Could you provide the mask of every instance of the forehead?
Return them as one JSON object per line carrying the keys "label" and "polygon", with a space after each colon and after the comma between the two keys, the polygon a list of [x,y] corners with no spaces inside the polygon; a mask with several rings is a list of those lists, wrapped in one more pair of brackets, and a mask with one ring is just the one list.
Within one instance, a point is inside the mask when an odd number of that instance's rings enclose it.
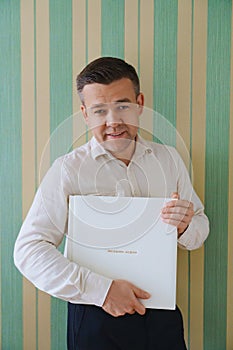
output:
{"label": "forehead", "polygon": [[97,83],[91,84],[85,86],[82,93],[85,104],[87,107],[91,106],[95,104],[106,103],[114,102],[124,100],[129,100],[129,102],[136,102],[136,96],[133,84],[131,80],[127,78],[123,78],[113,82],[107,85],[105,84],[101,84]]}

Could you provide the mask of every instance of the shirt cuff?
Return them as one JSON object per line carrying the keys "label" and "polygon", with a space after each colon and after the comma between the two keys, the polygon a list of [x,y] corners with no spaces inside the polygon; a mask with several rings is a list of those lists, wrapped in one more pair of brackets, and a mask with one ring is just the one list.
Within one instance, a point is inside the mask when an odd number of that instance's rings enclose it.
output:
{"label": "shirt cuff", "polygon": [[83,294],[82,295],[82,300],[87,303],[89,304],[93,304],[98,306],[102,306],[104,302],[108,292],[113,280],[100,275],[93,272],[90,272],[85,282],[85,290]]}
{"label": "shirt cuff", "polygon": [[192,236],[191,232],[193,231],[193,223],[191,222],[187,228],[181,235],[178,240],[178,243],[181,248],[188,249],[192,244]]}

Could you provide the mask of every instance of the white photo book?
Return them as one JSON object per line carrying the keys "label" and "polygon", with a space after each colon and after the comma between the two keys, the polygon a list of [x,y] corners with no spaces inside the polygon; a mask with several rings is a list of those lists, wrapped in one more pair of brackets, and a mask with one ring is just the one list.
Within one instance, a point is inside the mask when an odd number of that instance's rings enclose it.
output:
{"label": "white photo book", "polygon": [[152,295],[149,299],[140,301],[148,308],[165,309],[176,309],[176,276],[177,254],[177,235],[175,227],[164,223],[160,217],[161,210],[169,199],[162,198],[129,197],[89,196],[74,195],[69,197],[69,211],[68,232],[66,240],[65,254],[68,259],[97,273],[113,279],[124,279],[147,291]]}

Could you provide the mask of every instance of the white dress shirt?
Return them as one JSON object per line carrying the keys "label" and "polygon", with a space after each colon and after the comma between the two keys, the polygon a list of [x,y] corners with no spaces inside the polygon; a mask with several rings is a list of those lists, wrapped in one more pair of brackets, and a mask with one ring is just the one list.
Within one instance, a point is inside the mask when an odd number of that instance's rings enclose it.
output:
{"label": "white dress shirt", "polygon": [[208,236],[209,224],[202,204],[192,187],[188,173],[182,159],[174,148],[147,141],[138,136],[133,156],[128,166],[108,153],[93,137],[89,142],[56,160],[44,178],[36,194],[34,201],[21,229],[15,244],[14,255],[15,264],[22,274],[32,282],[38,288],[56,297],[75,303],[86,302],[102,306],[111,284],[113,280],[97,274],[84,267],[71,262],[60,253],[57,249],[67,231],[69,195],[88,195],[161,197],[170,197],[173,192],[178,192],[181,198],[193,202],[195,214],[189,226],[179,239],[178,243],[182,248],[190,250],[199,248]]}

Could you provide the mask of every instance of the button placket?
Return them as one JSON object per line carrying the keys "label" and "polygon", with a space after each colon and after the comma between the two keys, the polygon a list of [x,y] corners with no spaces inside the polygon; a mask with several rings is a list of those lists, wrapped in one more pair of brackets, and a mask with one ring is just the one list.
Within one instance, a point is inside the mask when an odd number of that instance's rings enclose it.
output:
{"label": "button placket", "polygon": [[127,175],[129,183],[131,188],[132,194],[135,197],[139,197],[141,196],[141,192],[139,187],[135,176],[134,171],[135,164],[132,162],[131,162],[128,167],[127,170]]}

